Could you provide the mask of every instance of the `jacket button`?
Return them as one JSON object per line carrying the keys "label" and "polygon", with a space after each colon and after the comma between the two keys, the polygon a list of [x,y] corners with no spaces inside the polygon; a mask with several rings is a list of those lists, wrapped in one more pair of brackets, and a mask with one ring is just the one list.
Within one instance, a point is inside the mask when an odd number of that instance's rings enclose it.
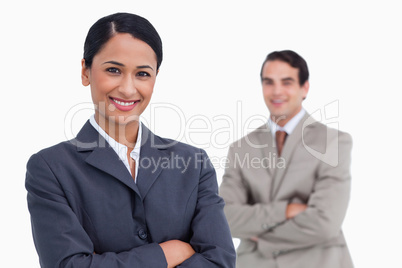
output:
{"label": "jacket button", "polygon": [[147,233],[144,229],[140,229],[138,232],[138,236],[143,240],[145,240],[147,237]]}

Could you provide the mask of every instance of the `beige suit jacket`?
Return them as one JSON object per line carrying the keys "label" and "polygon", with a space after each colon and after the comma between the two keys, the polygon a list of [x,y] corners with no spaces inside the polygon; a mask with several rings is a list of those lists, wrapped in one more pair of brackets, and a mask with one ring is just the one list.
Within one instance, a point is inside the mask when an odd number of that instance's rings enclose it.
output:
{"label": "beige suit jacket", "polygon": [[[345,268],[354,267],[341,229],[341,227],[348,205],[351,179],[350,172],[352,139],[350,135],[325,126],[306,114],[287,138],[282,153],[282,157],[278,157],[275,143],[269,125],[265,124],[231,145],[228,155],[227,164],[220,189],[220,194],[226,202],[225,211],[233,237],[240,238],[241,242],[238,251],[237,267],[294,268]],[[287,205],[291,202],[307,204],[307,209],[288,221],[285,215]],[[251,237],[259,237],[257,242],[251,241]]]}

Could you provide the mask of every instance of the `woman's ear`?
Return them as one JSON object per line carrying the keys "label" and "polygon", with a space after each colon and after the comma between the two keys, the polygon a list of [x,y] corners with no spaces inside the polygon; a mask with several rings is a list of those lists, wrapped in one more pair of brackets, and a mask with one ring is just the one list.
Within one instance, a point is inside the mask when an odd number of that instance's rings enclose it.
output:
{"label": "woman's ear", "polygon": [[82,66],[81,75],[82,83],[84,86],[88,86],[90,84],[90,80],[89,78],[90,72],[89,67],[88,69],[85,65],[85,59],[82,59],[81,62]]}

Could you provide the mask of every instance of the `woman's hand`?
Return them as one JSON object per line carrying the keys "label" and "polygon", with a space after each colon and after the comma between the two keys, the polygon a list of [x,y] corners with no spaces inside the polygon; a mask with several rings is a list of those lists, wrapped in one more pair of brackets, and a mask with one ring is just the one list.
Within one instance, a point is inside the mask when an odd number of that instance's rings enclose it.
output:
{"label": "woman's hand", "polygon": [[161,247],[165,255],[168,264],[168,268],[175,267],[177,266],[192,256],[195,252],[191,246],[191,245],[185,242],[183,242],[179,240],[171,240],[159,244]]}

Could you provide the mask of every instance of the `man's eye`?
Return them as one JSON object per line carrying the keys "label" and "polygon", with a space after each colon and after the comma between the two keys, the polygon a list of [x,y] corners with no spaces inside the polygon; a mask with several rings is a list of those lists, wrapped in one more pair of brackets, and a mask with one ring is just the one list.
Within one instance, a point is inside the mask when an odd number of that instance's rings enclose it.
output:
{"label": "man's eye", "polygon": [[120,72],[120,70],[116,68],[112,67],[110,68],[108,68],[107,71],[108,72],[116,74],[119,74]]}

